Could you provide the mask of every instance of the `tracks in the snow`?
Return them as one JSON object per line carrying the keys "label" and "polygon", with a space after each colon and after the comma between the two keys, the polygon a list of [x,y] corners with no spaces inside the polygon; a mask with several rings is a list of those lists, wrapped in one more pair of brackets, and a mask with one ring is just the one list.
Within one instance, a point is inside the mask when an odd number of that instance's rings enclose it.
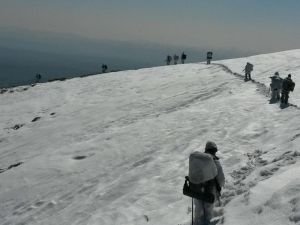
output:
{"label": "tracks in the snow", "polygon": [[[228,184],[226,184],[224,190],[222,194],[222,200],[223,204],[219,209],[215,211],[215,216],[220,219],[220,224],[223,224],[224,216],[223,209],[230,201],[239,196],[241,196],[241,202],[245,204],[249,204],[250,189],[257,185],[262,181],[270,178],[278,172],[282,168],[294,164],[298,161],[300,156],[300,152],[296,151],[287,151],[280,155],[272,159],[268,160],[263,159],[263,155],[267,153],[260,150],[256,150],[251,153],[246,153],[247,159],[244,166],[230,173],[230,176],[234,179]],[[259,210],[257,213],[260,214]]]}

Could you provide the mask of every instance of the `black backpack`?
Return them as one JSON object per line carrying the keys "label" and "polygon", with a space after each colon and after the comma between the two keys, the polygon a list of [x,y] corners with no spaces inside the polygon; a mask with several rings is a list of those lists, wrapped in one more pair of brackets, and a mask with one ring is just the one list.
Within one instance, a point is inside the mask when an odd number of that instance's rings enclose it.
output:
{"label": "black backpack", "polygon": [[293,91],[295,86],[295,83],[291,80],[287,78],[286,77],[283,81],[282,85],[282,89],[286,91]]}
{"label": "black backpack", "polygon": [[[183,188],[183,194],[189,197],[198,199],[208,203],[214,203],[215,199],[215,197],[213,193],[213,188],[217,183],[215,178],[199,184],[195,184],[191,182],[190,181],[188,176],[186,176]],[[217,185],[217,190],[219,189],[218,186],[220,185]]]}
{"label": "black backpack", "polygon": [[292,81],[290,81],[289,86],[289,90],[293,92],[294,91],[295,83]]}

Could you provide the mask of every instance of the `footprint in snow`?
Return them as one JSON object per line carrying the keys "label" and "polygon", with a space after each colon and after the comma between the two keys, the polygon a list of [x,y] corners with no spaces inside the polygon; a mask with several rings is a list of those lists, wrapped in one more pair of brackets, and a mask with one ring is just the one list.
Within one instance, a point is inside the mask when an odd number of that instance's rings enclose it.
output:
{"label": "footprint in snow", "polygon": [[76,160],[82,160],[86,158],[88,156],[80,155],[78,156],[74,156],[73,159]]}
{"label": "footprint in snow", "polygon": [[17,130],[24,126],[24,124],[16,124],[15,126],[11,127],[12,129]]}
{"label": "footprint in snow", "polygon": [[300,137],[300,133],[299,133],[295,135],[294,135],[292,139],[289,141],[293,141],[299,137]]}
{"label": "footprint in snow", "polygon": [[36,117],[30,122],[35,122],[41,119],[41,117]]}

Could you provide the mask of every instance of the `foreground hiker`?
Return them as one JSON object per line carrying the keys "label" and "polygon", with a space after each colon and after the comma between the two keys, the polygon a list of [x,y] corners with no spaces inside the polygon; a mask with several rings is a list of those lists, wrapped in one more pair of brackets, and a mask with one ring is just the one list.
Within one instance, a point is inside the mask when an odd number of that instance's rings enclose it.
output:
{"label": "foreground hiker", "polygon": [[218,150],[217,146],[214,142],[208,141],[206,144],[204,153],[200,152],[194,152],[190,155],[189,162],[189,175],[186,179],[183,191],[184,194],[192,198],[194,202],[195,208],[195,214],[193,218],[194,225],[211,225],[210,221],[213,216],[213,211],[214,203],[220,198],[221,189],[224,185],[225,179],[222,167],[216,154]]}
{"label": "foreground hiker", "polygon": [[288,74],[288,77],[285,78],[282,83],[282,88],[281,103],[286,104],[288,104],[289,92],[294,90],[295,84],[292,80],[291,78],[291,74]]}

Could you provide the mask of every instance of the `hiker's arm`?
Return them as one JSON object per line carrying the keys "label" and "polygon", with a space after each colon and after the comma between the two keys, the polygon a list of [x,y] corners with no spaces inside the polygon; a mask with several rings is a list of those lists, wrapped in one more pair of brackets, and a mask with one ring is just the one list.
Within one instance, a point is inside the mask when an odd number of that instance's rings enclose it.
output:
{"label": "hiker's arm", "polygon": [[218,183],[220,186],[221,187],[223,187],[225,183],[225,176],[221,165],[219,161],[217,160],[215,160],[216,166],[217,166],[218,174],[216,178]]}

